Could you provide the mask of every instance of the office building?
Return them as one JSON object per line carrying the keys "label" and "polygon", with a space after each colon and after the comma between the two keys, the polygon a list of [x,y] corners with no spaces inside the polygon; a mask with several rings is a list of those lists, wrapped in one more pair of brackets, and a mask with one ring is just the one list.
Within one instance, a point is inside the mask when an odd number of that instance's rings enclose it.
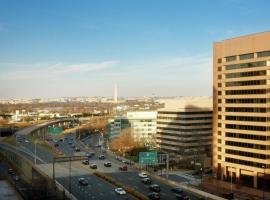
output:
{"label": "office building", "polygon": [[189,159],[196,162],[201,163],[206,157],[210,157],[211,151],[212,129],[212,98],[208,97],[184,97],[182,98],[169,100],[165,101],[165,108],[159,109],[157,117],[157,129],[156,140],[158,148],[162,151],[170,154],[171,159],[178,161],[189,160]]}
{"label": "office building", "polygon": [[270,185],[269,177],[270,173],[270,32],[266,32],[229,39],[214,43],[213,51],[214,55],[213,60],[213,74],[214,94],[213,98],[214,102],[213,131],[213,163],[214,171],[218,178],[239,183],[257,188],[261,188],[265,185]]}

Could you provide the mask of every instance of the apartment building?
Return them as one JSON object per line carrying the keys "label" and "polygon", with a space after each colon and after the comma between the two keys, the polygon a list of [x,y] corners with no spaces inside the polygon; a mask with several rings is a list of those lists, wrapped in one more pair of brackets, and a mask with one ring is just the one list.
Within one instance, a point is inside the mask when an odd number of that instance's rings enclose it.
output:
{"label": "apartment building", "polygon": [[178,161],[190,159],[196,162],[202,162],[207,156],[209,157],[211,153],[212,129],[212,98],[208,97],[184,97],[186,98],[174,99],[165,101],[165,108],[159,109],[157,116],[157,132],[156,137],[157,147],[162,151],[170,153],[171,158]]}
{"label": "apartment building", "polygon": [[270,102],[270,32],[265,32],[229,39],[214,43],[213,52],[214,50],[213,64],[214,94],[213,98],[214,102],[213,131],[213,166],[218,178],[225,180],[233,180],[233,182],[237,182],[257,188],[261,188],[265,185],[270,185]]}

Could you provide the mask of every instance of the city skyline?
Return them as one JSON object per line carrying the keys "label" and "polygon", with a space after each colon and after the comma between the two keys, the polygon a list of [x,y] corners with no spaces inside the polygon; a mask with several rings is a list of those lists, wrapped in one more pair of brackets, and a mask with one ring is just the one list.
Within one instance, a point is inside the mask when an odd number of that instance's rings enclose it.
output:
{"label": "city skyline", "polygon": [[117,82],[119,89],[119,96],[149,96],[153,94],[160,96],[212,96],[212,46],[213,42],[242,35],[270,30],[270,26],[267,20],[270,16],[267,10],[270,2],[261,0],[254,8],[252,1],[235,0],[221,1],[201,2],[196,1],[186,2],[172,1],[168,2],[156,1],[119,1],[115,2],[97,1],[75,3],[71,1],[51,1],[41,2],[29,1],[25,2],[17,1],[1,1],[0,18],[0,98],[35,98],[73,96],[113,96],[113,85]]}

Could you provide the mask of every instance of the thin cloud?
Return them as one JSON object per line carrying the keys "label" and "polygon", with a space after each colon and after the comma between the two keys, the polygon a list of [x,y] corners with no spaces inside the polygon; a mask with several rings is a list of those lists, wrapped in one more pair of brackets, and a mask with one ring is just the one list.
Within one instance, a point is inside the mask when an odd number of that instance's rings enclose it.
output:
{"label": "thin cloud", "polygon": [[0,24],[0,25],[0,32],[9,32],[11,30],[9,29],[5,26],[6,25]]}

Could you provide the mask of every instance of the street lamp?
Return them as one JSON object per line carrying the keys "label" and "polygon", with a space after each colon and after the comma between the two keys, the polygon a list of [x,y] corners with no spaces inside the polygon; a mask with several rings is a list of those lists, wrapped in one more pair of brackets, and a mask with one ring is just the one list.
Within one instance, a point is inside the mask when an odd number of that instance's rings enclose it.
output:
{"label": "street lamp", "polygon": [[264,200],[265,198],[265,193],[264,189],[265,183],[265,170],[266,166],[264,164],[262,167],[264,170],[263,179],[263,183],[262,187],[263,191],[263,195],[262,199]]}

